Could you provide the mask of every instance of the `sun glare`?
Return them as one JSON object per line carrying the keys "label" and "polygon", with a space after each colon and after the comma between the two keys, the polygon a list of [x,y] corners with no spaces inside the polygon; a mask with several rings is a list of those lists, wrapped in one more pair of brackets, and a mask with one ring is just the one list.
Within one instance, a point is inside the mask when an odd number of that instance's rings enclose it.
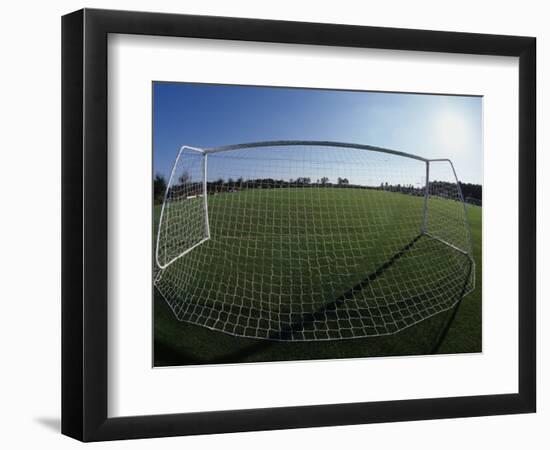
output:
{"label": "sun glare", "polygon": [[466,152],[471,141],[471,130],[466,119],[460,113],[455,111],[445,110],[438,114],[434,121],[434,130],[437,141],[442,150],[450,151],[454,154]]}

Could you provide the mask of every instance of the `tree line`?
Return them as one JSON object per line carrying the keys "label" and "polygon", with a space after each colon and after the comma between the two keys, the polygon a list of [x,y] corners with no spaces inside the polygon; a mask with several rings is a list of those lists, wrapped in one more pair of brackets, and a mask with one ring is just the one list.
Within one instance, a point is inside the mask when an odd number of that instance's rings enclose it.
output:
{"label": "tree line", "polygon": [[[226,179],[221,178],[206,183],[207,194],[215,194],[227,192],[235,192],[246,189],[296,188],[321,187],[368,189],[381,190],[419,196],[425,195],[425,187],[408,184],[392,184],[384,181],[378,186],[369,186],[350,183],[349,179],[345,177],[338,177],[333,181],[328,177],[324,176],[314,180],[309,177],[300,177],[288,180],[268,178],[245,179],[241,177],[237,179],[230,178]],[[178,183],[170,189],[178,190],[185,189],[187,196],[202,194],[204,187],[202,180],[193,181],[188,173],[184,173],[178,178]],[[459,182],[464,199],[469,203],[481,205],[482,199],[482,185]],[[457,186],[453,183],[434,180],[430,182],[429,189],[430,193],[444,197]],[[154,203],[162,203],[167,187],[166,179],[158,173],[154,179]]]}
{"label": "tree line", "polygon": [[463,196],[466,202],[477,205],[482,206],[482,186],[478,184],[465,183],[459,182]]}

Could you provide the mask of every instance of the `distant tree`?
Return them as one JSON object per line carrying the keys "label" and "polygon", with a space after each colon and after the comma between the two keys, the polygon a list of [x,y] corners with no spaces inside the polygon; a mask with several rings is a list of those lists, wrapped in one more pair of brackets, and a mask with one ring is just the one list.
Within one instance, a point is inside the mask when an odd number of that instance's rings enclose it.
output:
{"label": "distant tree", "polygon": [[[482,203],[482,186],[478,184],[464,183],[460,181],[460,185],[464,198],[475,199],[475,203],[481,205]],[[474,201],[469,201],[473,203]]]}
{"label": "distant tree", "polygon": [[191,179],[191,178],[188,172],[186,171],[182,173],[182,174],[178,179],[179,183],[182,185],[184,185],[188,183]]}
{"label": "distant tree", "polygon": [[337,181],[338,183],[338,185],[345,185],[349,184],[349,180],[346,178],[338,177]]}
{"label": "distant tree", "polygon": [[223,178],[220,177],[214,181],[211,181],[207,182],[207,185],[208,193],[214,194],[221,191],[223,184]]}
{"label": "distant tree", "polygon": [[323,177],[320,179],[320,183],[323,185],[325,185],[329,182],[329,178],[327,177]]}
{"label": "distant tree", "polygon": [[160,174],[156,174],[154,180],[154,202],[157,203],[162,203],[166,190],[167,185],[166,182],[165,178]]}

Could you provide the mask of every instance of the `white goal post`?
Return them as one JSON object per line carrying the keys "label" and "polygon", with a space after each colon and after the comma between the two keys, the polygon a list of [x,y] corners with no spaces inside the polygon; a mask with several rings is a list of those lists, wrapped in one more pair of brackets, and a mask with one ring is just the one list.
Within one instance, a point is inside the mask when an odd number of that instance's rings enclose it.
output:
{"label": "white goal post", "polygon": [[155,285],[178,319],[237,336],[276,340],[329,340],[393,334],[452,307],[474,288],[475,274],[471,232],[466,208],[455,169],[450,159],[429,159],[399,151],[366,145],[320,141],[269,141],[210,148],[181,147],[175,160],[158,217],[155,252],[156,270]]}
{"label": "white goal post", "polygon": [[[191,251],[197,246],[209,239],[210,235],[208,216],[208,207],[206,190],[207,182],[207,156],[204,150],[184,145],[179,151],[173,166],[165,194],[160,217],[160,221],[157,233],[155,256],[158,267],[163,269],[180,257]],[[186,174],[177,172],[181,169],[180,159],[184,152],[198,153],[197,167],[187,161],[182,163],[199,171],[199,182],[192,182],[182,179]],[[181,207],[189,207],[180,213],[178,218],[169,223],[166,217],[169,213],[170,208]],[[201,218],[201,226],[200,230],[190,228],[186,220],[195,220],[194,214]]]}

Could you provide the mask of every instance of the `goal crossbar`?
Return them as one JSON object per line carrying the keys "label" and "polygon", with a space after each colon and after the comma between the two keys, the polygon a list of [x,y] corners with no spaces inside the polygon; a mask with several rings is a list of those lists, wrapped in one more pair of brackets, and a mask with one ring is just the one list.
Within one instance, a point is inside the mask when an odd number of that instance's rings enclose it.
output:
{"label": "goal crossbar", "polygon": [[184,146],[181,148],[201,151],[206,154],[248,149],[272,147],[304,146],[321,147],[350,148],[354,149],[372,151],[410,158],[425,162],[429,160],[420,156],[404,152],[386,148],[361,144],[332,141],[298,140],[278,140],[274,141],[264,141],[245,143],[200,149]]}

